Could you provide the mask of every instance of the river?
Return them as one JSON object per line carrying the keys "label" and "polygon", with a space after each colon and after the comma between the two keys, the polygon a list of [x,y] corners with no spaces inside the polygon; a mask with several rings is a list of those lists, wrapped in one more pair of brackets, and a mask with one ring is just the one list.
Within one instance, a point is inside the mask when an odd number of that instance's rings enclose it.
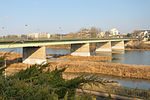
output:
{"label": "river", "polygon": [[[114,63],[120,63],[124,64],[139,65],[150,65],[150,58],[149,60],[150,55],[150,51],[122,51],[119,53],[95,53],[91,52],[91,55],[102,56],[106,56],[117,57],[121,59],[113,60],[110,62]],[[70,50],[62,49],[46,49],[46,53],[49,54],[54,54],[63,55],[70,54]],[[22,53],[22,48],[9,48],[11,49],[6,50],[8,49],[0,49],[0,51],[4,51],[8,50],[6,51],[11,51],[19,53]]]}
{"label": "river", "polygon": [[[117,63],[127,64],[140,65],[150,65],[150,58],[149,60],[150,55],[150,51],[123,51],[120,53],[95,53],[91,52],[92,55],[103,56],[107,56],[118,57],[121,59],[117,60],[113,60],[110,62]],[[106,79],[116,81],[120,83],[122,85],[120,86],[132,88],[146,89],[150,89],[150,80],[138,79],[124,78],[111,76],[103,75],[99,74],[98,76]],[[49,54],[54,54],[63,55],[70,54],[70,50],[60,49],[46,49],[46,53]],[[10,49],[1,49],[0,51],[12,51],[18,53],[22,53],[22,48],[12,48]],[[56,59],[50,56],[48,57],[50,57],[54,60]]]}

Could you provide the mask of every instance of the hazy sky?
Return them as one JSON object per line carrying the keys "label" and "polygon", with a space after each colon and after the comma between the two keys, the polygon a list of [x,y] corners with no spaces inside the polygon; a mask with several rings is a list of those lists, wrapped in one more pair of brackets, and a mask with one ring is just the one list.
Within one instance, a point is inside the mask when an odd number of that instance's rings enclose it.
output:
{"label": "hazy sky", "polygon": [[125,32],[131,32],[136,29],[149,29],[150,31],[150,0],[0,0],[0,35],[13,34],[18,34],[38,32],[48,32],[52,33],[57,32],[62,32],[66,33],[71,32],[77,32],[79,29],[84,28],[89,28],[93,26],[100,28],[104,31],[109,30],[112,28],[117,28],[120,32],[124,33]]}

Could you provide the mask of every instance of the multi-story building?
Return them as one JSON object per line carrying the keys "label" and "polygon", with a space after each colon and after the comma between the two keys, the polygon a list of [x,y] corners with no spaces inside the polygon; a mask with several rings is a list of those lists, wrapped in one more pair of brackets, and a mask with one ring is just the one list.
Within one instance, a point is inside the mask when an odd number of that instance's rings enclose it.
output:
{"label": "multi-story building", "polygon": [[110,35],[114,36],[119,35],[119,31],[115,28],[114,28],[110,30]]}
{"label": "multi-story building", "polygon": [[50,38],[50,34],[48,33],[39,33],[39,38]]}
{"label": "multi-story building", "polygon": [[48,33],[31,33],[33,34],[28,34],[27,37],[30,38],[50,38],[51,35]]}
{"label": "multi-story building", "polygon": [[39,33],[30,33],[32,34],[27,34],[27,37],[30,38],[39,38]]}

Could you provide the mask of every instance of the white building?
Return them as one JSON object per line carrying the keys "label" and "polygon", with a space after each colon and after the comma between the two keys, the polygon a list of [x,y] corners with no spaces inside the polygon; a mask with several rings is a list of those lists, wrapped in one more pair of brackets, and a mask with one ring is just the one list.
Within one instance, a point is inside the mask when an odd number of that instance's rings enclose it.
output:
{"label": "white building", "polygon": [[110,34],[114,36],[117,35],[119,35],[119,31],[115,28],[114,28],[110,30]]}
{"label": "white building", "polygon": [[51,35],[48,33],[31,33],[33,34],[28,34],[27,37],[30,38],[50,38]]}
{"label": "white building", "polygon": [[150,30],[137,30],[134,32],[138,32],[138,36],[143,38],[144,37],[149,37],[150,35]]}
{"label": "white building", "polygon": [[39,33],[30,33],[32,34],[27,34],[27,37],[30,38],[39,38]]}
{"label": "white building", "polygon": [[50,34],[48,33],[39,33],[39,38],[50,38]]}
{"label": "white building", "polygon": [[144,36],[148,36],[148,31],[145,31],[144,34]]}

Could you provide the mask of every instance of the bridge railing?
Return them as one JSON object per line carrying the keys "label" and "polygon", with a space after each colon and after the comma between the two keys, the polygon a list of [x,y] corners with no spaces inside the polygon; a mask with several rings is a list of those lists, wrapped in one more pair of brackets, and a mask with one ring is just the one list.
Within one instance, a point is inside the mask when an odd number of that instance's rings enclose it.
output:
{"label": "bridge railing", "polygon": [[25,38],[0,38],[0,42],[12,42],[17,41],[15,42],[29,41],[61,41],[74,40],[105,40],[108,39],[106,40],[112,39],[110,40],[115,39],[136,39],[134,38],[118,38],[112,37],[98,38],[83,38],[79,37],[73,38],[68,38],[64,37],[66,38],[27,38],[29,39]]}

